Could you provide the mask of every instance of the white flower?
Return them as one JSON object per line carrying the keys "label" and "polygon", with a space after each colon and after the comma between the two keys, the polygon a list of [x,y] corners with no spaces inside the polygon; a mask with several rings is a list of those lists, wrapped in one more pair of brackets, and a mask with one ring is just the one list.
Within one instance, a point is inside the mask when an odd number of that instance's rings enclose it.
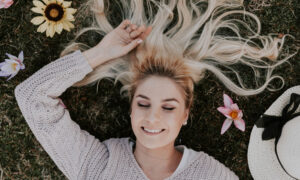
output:
{"label": "white flower", "polygon": [[10,76],[7,80],[7,81],[14,77],[19,71],[21,69],[25,69],[25,65],[23,63],[24,55],[22,50],[17,57],[7,53],[6,54],[9,58],[10,59],[5,59],[5,62],[0,63],[0,77],[5,77]]}
{"label": "white flower", "polygon": [[35,17],[30,21],[35,25],[39,25],[37,32],[41,32],[42,33],[46,31],[46,36],[52,38],[57,31],[58,34],[62,34],[61,33],[64,28],[66,31],[70,31],[74,26],[71,22],[71,21],[75,21],[75,19],[73,15],[77,10],[73,8],[70,8],[72,2],[70,1],[58,0],[45,0],[41,1],[37,0],[32,1],[35,6],[36,7],[31,8],[31,12],[32,11],[39,14],[40,15]]}

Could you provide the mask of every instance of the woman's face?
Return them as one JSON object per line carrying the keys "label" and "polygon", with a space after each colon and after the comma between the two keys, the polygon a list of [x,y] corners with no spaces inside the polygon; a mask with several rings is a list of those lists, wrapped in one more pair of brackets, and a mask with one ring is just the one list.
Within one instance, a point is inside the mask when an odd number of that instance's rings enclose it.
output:
{"label": "woman's face", "polygon": [[[179,133],[183,123],[188,119],[189,109],[185,109],[185,102],[183,89],[174,81],[169,78],[160,76],[151,76],[147,78],[139,84],[132,100],[131,109],[132,107],[131,116],[131,120],[132,128],[137,140],[144,146],[152,149],[168,145],[172,142],[174,144],[175,140]],[[151,135],[148,134],[142,129],[145,128],[152,130],[160,130],[164,129],[163,131],[155,135],[151,134]]]}

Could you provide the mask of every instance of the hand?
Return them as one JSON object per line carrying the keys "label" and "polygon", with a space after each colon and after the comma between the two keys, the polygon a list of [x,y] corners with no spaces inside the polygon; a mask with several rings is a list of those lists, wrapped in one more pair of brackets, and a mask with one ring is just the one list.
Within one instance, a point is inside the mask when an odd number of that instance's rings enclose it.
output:
{"label": "hand", "polygon": [[150,26],[146,28],[145,25],[138,26],[134,24],[131,24],[130,20],[126,19],[127,20],[123,20],[119,26],[105,36],[101,41],[95,48],[100,52],[106,57],[106,61],[120,57],[127,54],[137,46],[139,45],[138,41],[139,39],[143,40],[147,39],[146,38],[150,33],[152,29],[152,27]]}

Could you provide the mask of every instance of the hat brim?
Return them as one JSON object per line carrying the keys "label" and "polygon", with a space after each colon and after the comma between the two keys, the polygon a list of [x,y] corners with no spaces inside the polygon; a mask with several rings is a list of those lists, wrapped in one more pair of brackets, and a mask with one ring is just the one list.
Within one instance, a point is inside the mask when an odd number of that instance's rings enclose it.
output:
{"label": "hat brim", "polygon": [[[282,168],[279,162],[275,153],[275,139],[267,140],[262,140],[262,135],[264,128],[258,128],[255,124],[251,132],[249,143],[247,155],[249,168],[252,176],[255,180],[275,180],[273,179],[295,180],[287,174]],[[264,114],[277,116],[281,116],[281,112],[284,107],[289,103],[290,97],[292,93],[300,93],[300,85],[288,89],[270,106]]]}

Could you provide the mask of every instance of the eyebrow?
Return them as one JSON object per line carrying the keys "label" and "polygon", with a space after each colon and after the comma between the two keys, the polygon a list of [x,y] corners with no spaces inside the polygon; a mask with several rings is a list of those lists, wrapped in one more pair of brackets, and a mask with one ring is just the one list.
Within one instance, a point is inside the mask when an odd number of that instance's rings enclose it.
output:
{"label": "eyebrow", "polygon": [[[173,98],[169,98],[161,100],[164,102],[167,101],[175,101],[179,103],[179,101],[177,99]],[[148,97],[141,94],[140,94],[135,97],[141,97],[149,100],[149,98]]]}

